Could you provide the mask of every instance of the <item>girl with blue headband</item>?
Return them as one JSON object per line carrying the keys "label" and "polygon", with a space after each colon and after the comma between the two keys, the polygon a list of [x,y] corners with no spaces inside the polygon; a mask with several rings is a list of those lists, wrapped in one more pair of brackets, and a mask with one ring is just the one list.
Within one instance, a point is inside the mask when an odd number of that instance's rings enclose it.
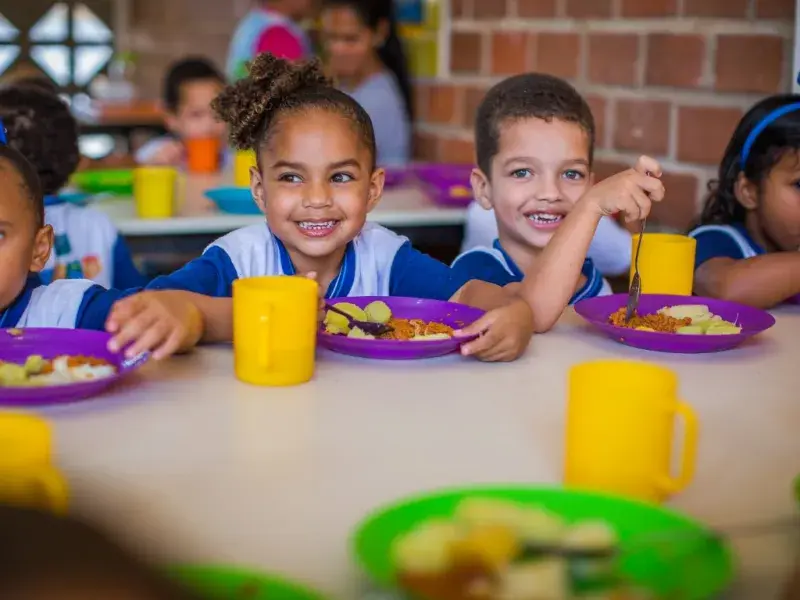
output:
{"label": "girl with blue headband", "polygon": [[694,291],[698,295],[730,300],[761,308],[769,308],[798,298],[800,294],[800,166],[800,95],[781,95],[767,98],[752,107],[740,121],[726,150],[719,168],[719,178],[709,184],[710,193],[701,215],[700,225],[689,234],[697,240]]}

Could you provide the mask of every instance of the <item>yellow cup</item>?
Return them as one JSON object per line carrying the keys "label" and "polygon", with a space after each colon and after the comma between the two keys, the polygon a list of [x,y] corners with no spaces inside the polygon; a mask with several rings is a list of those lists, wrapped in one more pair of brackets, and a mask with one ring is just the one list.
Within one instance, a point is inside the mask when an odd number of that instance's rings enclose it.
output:
{"label": "yellow cup", "polygon": [[[571,369],[569,376],[564,482],[569,486],[618,494],[658,503],[685,488],[693,478],[699,429],[697,417],[691,407],[677,398],[678,379],[673,371],[653,364],[630,361],[604,360],[579,364]],[[684,424],[683,447],[679,475],[673,478],[670,468],[676,415],[681,415]]]}
{"label": "yellow cup", "polygon": [[0,501],[12,504],[48,509],[57,512],[66,512],[68,501],[68,490],[65,480],[52,465],[52,431],[47,421],[37,416],[29,414],[8,412],[0,414]]}
{"label": "yellow cup", "polygon": [[34,468],[0,469],[0,502],[18,506],[48,510],[60,514],[66,513],[68,506],[68,488],[65,480],[55,468],[47,466]]}
{"label": "yellow cup", "polygon": [[[692,295],[696,240],[687,236],[662,233],[644,233],[639,258],[639,271],[642,285],[641,292],[646,294]],[[630,273],[631,281],[633,277],[637,246],[639,238],[639,233],[632,236],[632,259]]]}
{"label": "yellow cup", "polygon": [[134,169],[134,200],[138,217],[144,219],[159,219],[172,217],[175,209],[175,192],[177,177],[177,170],[171,167],[142,167]]}
{"label": "yellow cup", "polygon": [[300,277],[278,276],[240,279],[233,282],[233,335],[235,370],[237,378],[250,384],[270,386],[283,386],[299,384],[310,380],[314,373],[318,303],[318,286],[315,281]]}
{"label": "yellow cup", "polygon": [[256,167],[256,159],[255,152],[251,150],[245,150],[243,151],[237,151],[234,156],[234,184],[238,187],[250,187],[250,171],[251,167]]}

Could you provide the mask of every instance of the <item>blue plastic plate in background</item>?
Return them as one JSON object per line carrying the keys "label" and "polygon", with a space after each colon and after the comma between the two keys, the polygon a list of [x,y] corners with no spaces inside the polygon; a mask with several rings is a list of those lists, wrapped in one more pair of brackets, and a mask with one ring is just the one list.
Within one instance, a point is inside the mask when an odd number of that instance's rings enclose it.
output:
{"label": "blue plastic plate in background", "polygon": [[223,187],[209,189],[204,192],[205,196],[212,200],[217,206],[220,211],[228,214],[249,215],[257,215],[262,213],[252,197],[250,188],[246,187]]}

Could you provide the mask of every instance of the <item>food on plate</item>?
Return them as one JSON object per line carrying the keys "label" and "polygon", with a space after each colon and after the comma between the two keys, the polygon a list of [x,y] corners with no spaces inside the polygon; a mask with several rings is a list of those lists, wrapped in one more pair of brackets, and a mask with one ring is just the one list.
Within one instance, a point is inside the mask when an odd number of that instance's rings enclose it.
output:
{"label": "food on plate", "polygon": [[724,320],[720,316],[712,314],[706,305],[678,305],[670,307],[664,307],[654,314],[642,315],[635,314],[629,322],[625,323],[626,308],[621,308],[609,316],[609,323],[616,326],[638,330],[687,335],[730,335],[740,333],[742,328],[737,323]]}
{"label": "food on plate", "polygon": [[392,558],[399,584],[405,591],[424,600],[574,600],[583,599],[628,600],[652,598],[625,584],[617,572],[616,557],[619,542],[615,530],[603,520],[588,520],[571,523],[543,508],[498,499],[476,497],[463,500],[450,517],[437,517],[421,523],[395,540],[392,546]]}
{"label": "food on plate", "polygon": [[461,185],[456,185],[449,188],[449,195],[453,198],[471,198],[473,195],[471,188]]}
{"label": "food on plate", "polygon": [[115,367],[103,359],[77,355],[75,356],[63,355],[50,360],[38,355],[32,355],[27,358],[24,364],[0,361],[0,387],[26,387],[58,385],[106,378],[115,375],[117,371]]}
{"label": "food on plate", "polygon": [[[374,301],[363,309],[351,303],[345,302],[334,304],[333,307],[349,315],[355,320],[364,322],[384,324],[390,326],[392,330],[377,337],[377,339],[407,341],[425,341],[447,339],[451,338],[454,332],[453,328],[445,324],[417,319],[404,319],[394,317],[388,305],[381,301]],[[367,333],[357,326],[351,327],[346,317],[333,311],[328,310],[324,318],[325,332],[332,335],[344,335],[351,338],[366,339],[376,339],[376,336]]]}

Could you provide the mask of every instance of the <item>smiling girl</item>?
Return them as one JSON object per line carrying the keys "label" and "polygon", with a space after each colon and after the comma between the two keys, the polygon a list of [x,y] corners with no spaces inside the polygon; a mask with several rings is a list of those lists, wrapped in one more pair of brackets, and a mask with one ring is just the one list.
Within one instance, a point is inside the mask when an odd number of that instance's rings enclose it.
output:
{"label": "smiling girl", "polygon": [[251,65],[248,77],[225,89],[213,104],[217,114],[229,125],[232,145],[240,149],[255,149],[258,167],[251,169],[251,190],[255,201],[266,216],[266,222],[235,231],[212,244],[202,256],[171,275],[154,280],[151,288],[182,289],[218,297],[231,297],[233,280],[251,276],[314,274],[327,298],[350,296],[402,296],[457,301],[488,310],[503,307],[485,320],[486,334],[463,350],[491,360],[505,360],[517,357],[528,344],[532,330],[530,308],[495,285],[455,277],[449,267],[413,248],[408,240],[379,225],[366,222],[367,215],[377,204],[383,191],[384,171],[376,166],[376,146],[372,122],[363,108],[348,95],[332,87],[317,63],[291,63],[263,53]]}

